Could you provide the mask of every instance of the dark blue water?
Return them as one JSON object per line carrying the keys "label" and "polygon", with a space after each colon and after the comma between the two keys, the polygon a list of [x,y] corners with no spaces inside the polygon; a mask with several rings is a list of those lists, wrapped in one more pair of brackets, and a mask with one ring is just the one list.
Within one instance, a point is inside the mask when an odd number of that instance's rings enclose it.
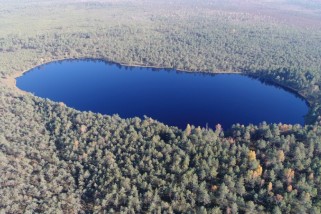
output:
{"label": "dark blue water", "polygon": [[257,124],[263,121],[270,123],[295,123],[304,124],[304,115],[308,112],[308,107],[304,101],[293,94],[275,86],[264,84],[248,77],[236,74],[225,74],[213,75],[178,72],[171,70],[118,66],[120,65],[100,61],[76,60],[69,60],[47,64],[33,69],[21,77],[17,78],[17,86],[21,89],[33,93],[38,96],[56,101],[63,102],[68,106],[80,110],[96,112],[104,114],[119,114],[122,118],[148,116],[169,125],[185,128],[187,123],[203,127],[207,124],[212,128],[219,123],[226,129],[235,123],[248,124]]}

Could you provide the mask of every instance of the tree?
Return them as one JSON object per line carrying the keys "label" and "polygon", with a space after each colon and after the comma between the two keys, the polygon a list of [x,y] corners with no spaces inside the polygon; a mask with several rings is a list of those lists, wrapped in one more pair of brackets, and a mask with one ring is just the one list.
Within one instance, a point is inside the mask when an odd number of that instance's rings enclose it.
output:
{"label": "tree", "polygon": [[253,161],[256,160],[256,155],[255,151],[249,151],[248,156],[249,161]]}
{"label": "tree", "polygon": [[285,156],[283,151],[281,150],[279,150],[277,154],[277,157],[279,162],[283,162],[285,160]]}
{"label": "tree", "polygon": [[185,133],[188,137],[191,133],[191,128],[190,124],[187,124],[185,131]]}
{"label": "tree", "polygon": [[247,214],[248,213],[251,214],[249,213],[254,213],[255,211],[255,205],[253,201],[248,201],[246,204],[246,209],[245,209]]}
{"label": "tree", "polygon": [[222,184],[219,188],[218,194],[218,198],[220,203],[224,203],[226,199],[226,197],[229,191],[227,187],[223,182]]}

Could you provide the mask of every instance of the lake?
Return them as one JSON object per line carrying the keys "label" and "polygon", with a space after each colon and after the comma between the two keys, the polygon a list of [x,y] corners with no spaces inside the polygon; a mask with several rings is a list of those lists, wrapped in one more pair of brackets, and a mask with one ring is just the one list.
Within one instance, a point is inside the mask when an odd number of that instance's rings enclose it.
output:
{"label": "lake", "polygon": [[275,86],[265,84],[257,80],[238,74],[209,74],[180,72],[175,70],[121,66],[117,64],[90,60],[66,60],[47,64],[34,68],[17,79],[17,87],[25,91],[30,92],[37,96],[64,103],[68,106],[83,111],[90,111],[103,114],[118,114],[123,118],[147,116],[169,125],[185,128],[187,123],[203,127],[207,125],[213,129],[219,122],[226,130],[234,123],[249,124],[257,124],[263,121],[270,123],[279,123],[304,124],[304,116],[309,111],[306,102],[294,94]]}

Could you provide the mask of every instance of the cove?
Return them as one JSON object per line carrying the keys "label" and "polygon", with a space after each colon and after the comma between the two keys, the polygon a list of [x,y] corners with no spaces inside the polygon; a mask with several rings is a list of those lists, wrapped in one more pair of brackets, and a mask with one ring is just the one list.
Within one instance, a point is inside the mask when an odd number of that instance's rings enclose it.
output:
{"label": "cove", "polygon": [[65,60],[50,63],[34,68],[17,79],[17,87],[42,98],[48,98],[54,101],[63,102],[68,106],[83,111],[90,111],[103,114],[118,114],[123,118],[147,116],[171,126],[177,126],[184,129],[187,123],[203,127],[207,125],[213,129],[218,122],[226,129],[230,128],[232,124],[240,123],[245,125],[252,124],[258,124],[263,121],[270,123],[279,123],[304,124],[304,116],[308,111],[308,107],[305,101],[294,94],[275,86],[266,84],[254,79],[238,74],[209,74],[180,72],[175,70],[122,66],[118,64],[94,60]]}

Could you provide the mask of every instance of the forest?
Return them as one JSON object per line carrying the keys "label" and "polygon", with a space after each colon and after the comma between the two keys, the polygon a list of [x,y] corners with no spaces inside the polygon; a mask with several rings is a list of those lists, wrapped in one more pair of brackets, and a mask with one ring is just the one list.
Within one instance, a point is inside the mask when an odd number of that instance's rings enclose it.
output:
{"label": "forest", "polygon": [[[139,1],[106,0],[96,1],[35,1],[0,1],[0,174],[0,213],[7,213],[260,213],[321,213],[321,207],[321,39],[321,27],[318,23],[317,9],[301,8],[302,1],[275,1],[302,9],[302,18],[291,19],[294,11],[283,11],[283,16],[273,16],[280,13],[274,6],[272,12],[263,11],[259,14],[250,10],[246,4],[239,11],[235,9],[236,0],[222,5],[219,1],[187,1],[185,5],[180,1],[169,4],[164,1],[145,0]],[[38,65],[57,60],[85,58],[98,59],[125,64],[178,69],[190,72],[221,73],[237,72],[290,89],[306,99],[310,106],[310,111],[306,118],[306,125],[288,124],[270,124],[248,125],[236,124],[229,128],[223,128],[218,124],[214,127],[196,127],[189,123],[184,130],[163,124],[151,118],[121,118],[117,115],[103,115],[90,112],[81,112],[66,106],[19,91],[11,81],[13,77]]]}

